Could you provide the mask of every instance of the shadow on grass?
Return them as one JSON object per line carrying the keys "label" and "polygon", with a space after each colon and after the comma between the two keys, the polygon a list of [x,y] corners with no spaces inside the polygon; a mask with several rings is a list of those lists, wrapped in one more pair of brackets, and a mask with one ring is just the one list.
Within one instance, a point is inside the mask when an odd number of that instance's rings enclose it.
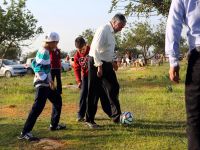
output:
{"label": "shadow on grass", "polygon": [[[183,130],[185,127],[185,122],[181,121],[157,121],[141,120],[137,120],[130,126],[123,126],[119,124],[115,124],[113,123],[102,125],[101,128],[93,130],[86,127],[72,124],[69,125],[67,130],[57,131],[52,132],[48,131],[48,129],[41,127],[42,123],[39,123],[40,129],[35,129],[34,132],[36,136],[39,136],[39,138],[47,138],[64,141],[67,141],[67,148],[72,149],[77,149],[85,147],[85,149],[98,149],[109,141],[113,141],[114,143],[118,141],[122,141],[128,137],[129,141],[134,140],[135,136],[148,138],[155,137],[168,138],[166,137],[175,138],[179,138],[183,141],[186,136]],[[28,142],[24,142],[18,141],[17,137],[20,133],[22,129],[23,125],[13,124],[0,124],[1,128],[0,129],[0,147],[4,147],[4,148],[9,146],[9,148],[16,147],[20,148],[31,147],[32,144]]]}
{"label": "shadow on grass", "polygon": [[136,128],[141,129],[138,134],[138,135],[147,136],[157,137],[159,136],[164,137],[162,136],[173,137],[178,137],[182,138],[186,137],[185,129],[186,127],[186,123],[183,121],[152,121],[142,120],[138,120],[133,126],[133,128]]}
{"label": "shadow on grass", "polygon": [[0,117],[0,121],[6,120],[8,118],[4,117]]}
{"label": "shadow on grass", "polygon": [[134,123],[133,127],[134,125],[134,128],[138,128],[153,129],[159,130],[166,129],[175,129],[184,128],[186,127],[186,123],[183,121],[154,121],[142,120],[138,120]]}
{"label": "shadow on grass", "polygon": [[[127,128],[142,129],[150,129],[161,130],[166,129],[164,130],[173,129],[179,129],[186,128],[186,123],[183,121],[154,121],[142,120],[138,120],[132,123],[134,124],[125,126],[123,127]],[[105,127],[115,128],[116,127],[121,125],[115,124],[109,124],[104,126]]]}
{"label": "shadow on grass", "polygon": [[135,133],[142,136],[151,136],[156,137],[161,136],[161,137],[165,136],[172,137],[186,137],[185,129],[186,127],[186,123],[183,121],[156,121],[140,120],[136,120],[132,125],[126,126],[119,125],[113,124],[105,125],[104,128],[105,129],[116,131],[114,130],[120,130]]}
{"label": "shadow on grass", "polygon": [[20,133],[22,129],[22,125],[12,124],[0,124],[0,146],[9,146],[7,145],[12,146],[14,143],[14,146],[17,141],[18,141],[17,136],[19,136]]}

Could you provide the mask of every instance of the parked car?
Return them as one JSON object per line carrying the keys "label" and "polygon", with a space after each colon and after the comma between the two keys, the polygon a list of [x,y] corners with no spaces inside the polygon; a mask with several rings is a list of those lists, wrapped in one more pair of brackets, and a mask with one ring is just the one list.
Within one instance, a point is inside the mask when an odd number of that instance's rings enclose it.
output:
{"label": "parked car", "polygon": [[[27,70],[27,74],[33,74],[34,73],[33,69],[31,65],[32,61],[36,58],[28,58],[25,64],[24,65]],[[67,61],[63,59],[61,59],[62,72],[63,71],[70,71],[71,69],[71,67],[70,62]]]}
{"label": "parked car", "polygon": [[70,62],[65,60],[66,59],[61,59],[62,72],[63,71],[70,71],[72,68]]}
{"label": "parked car", "polygon": [[23,66],[25,65],[19,64],[18,63],[11,61],[13,60],[4,59],[0,59],[0,76],[4,76],[9,78],[10,77],[15,76],[24,75],[27,73],[27,69]]}
{"label": "parked car", "polygon": [[24,66],[27,70],[27,74],[33,74],[34,72],[31,65],[32,61],[36,58],[27,58],[26,63],[25,62]]}

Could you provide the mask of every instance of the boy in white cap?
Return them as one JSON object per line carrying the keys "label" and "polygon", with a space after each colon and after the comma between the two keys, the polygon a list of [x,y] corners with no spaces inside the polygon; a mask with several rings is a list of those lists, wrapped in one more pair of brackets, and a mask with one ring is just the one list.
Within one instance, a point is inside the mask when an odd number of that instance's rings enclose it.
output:
{"label": "boy in white cap", "polygon": [[33,69],[35,73],[34,81],[34,85],[36,89],[35,98],[35,100],[31,110],[26,121],[23,129],[20,136],[19,135],[18,139],[23,140],[22,139],[31,141],[33,140],[37,140],[37,138],[33,137],[34,136],[30,133],[33,128],[35,123],[37,119],[41,113],[45,105],[47,98],[48,98],[53,105],[50,128],[49,128],[51,131],[65,129],[66,127],[67,126],[58,124],[59,122],[62,105],[62,99],[60,95],[54,89],[54,84],[51,77],[50,70],[50,60],[49,51],[51,51],[58,47],[57,46],[59,40],[59,36],[56,32],[51,32],[51,33],[45,36],[45,40],[44,41],[45,43],[42,49],[38,50],[36,57],[32,64]]}

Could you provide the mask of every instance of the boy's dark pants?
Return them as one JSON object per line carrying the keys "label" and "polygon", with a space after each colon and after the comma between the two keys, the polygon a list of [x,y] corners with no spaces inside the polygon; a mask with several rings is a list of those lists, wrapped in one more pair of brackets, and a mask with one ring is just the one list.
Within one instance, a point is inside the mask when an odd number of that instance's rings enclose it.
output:
{"label": "boy's dark pants", "polygon": [[56,77],[57,87],[58,88],[56,88],[58,93],[61,94],[62,94],[62,88],[61,75],[61,69],[51,69],[51,74],[53,82]]}
{"label": "boy's dark pants", "polygon": [[101,78],[97,77],[97,67],[94,66],[94,61],[93,57],[89,57],[89,61],[88,68],[89,66],[88,73],[88,95],[87,104],[86,121],[90,122],[94,122],[94,120],[96,109],[94,106],[95,100],[95,96],[101,94],[98,92],[102,90],[99,88],[103,88],[110,103],[112,115],[111,116],[114,122],[119,122],[121,112],[120,105],[118,97],[119,93],[119,85],[111,62],[103,62],[102,68],[103,70],[103,75]]}
{"label": "boy's dark pants", "polygon": [[43,87],[41,86],[36,88],[35,100],[31,110],[25,123],[22,133],[23,134],[30,132],[32,130],[35,123],[38,117],[41,113],[44,108],[44,107],[46,103],[47,97],[53,105],[52,109],[51,120],[51,124],[54,128],[55,127],[58,125],[60,117],[62,105],[62,100],[61,96],[57,92],[52,90],[48,87]]}
{"label": "boy's dark pants", "polygon": [[[80,101],[79,106],[78,117],[80,118],[84,118],[86,111],[86,103],[88,91],[88,77],[82,77],[82,82],[80,94]],[[111,109],[109,101],[103,89],[102,89],[99,95],[97,95],[95,99],[95,103],[94,106],[97,111],[98,101],[99,97],[101,102],[102,108],[106,114],[110,117],[111,115]],[[96,115],[96,112],[95,113]]]}
{"label": "boy's dark pants", "polygon": [[187,121],[187,125],[188,145],[188,149],[191,150],[200,150],[200,53],[195,50],[197,49],[195,49],[191,51],[189,58],[185,85],[186,85],[185,91],[186,103]]}

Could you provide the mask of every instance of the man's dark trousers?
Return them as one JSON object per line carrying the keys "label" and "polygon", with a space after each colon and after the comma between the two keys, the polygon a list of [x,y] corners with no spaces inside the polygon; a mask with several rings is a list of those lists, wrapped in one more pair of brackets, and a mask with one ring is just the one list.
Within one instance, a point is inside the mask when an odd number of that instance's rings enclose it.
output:
{"label": "man's dark trousers", "polygon": [[195,49],[191,51],[189,56],[187,72],[186,79],[185,87],[186,85],[185,92],[186,103],[187,121],[187,125],[188,145],[188,149],[191,150],[200,150],[200,52],[199,52]]}
{"label": "man's dark trousers", "polygon": [[[84,118],[86,111],[86,103],[88,91],[88,77],[82,77],[82,82],[80,94],[80,99],[79,106],[78,117],[83,118]],[[106,114],[110,117],[111,115],[111,110],[110,103],[103,88],[99,88],[102,90],[98,91],[99,95],[96,95],[94,103],[95,103],[94,106],[95,108],[93,109],[97,111],[98,101],[99,97],[101,102],[102,108]],[[95,113],[96,115],[96,112]]]}
{"label": "man's dark trousers", "polygon": [[103,76],[101,78],[97,77],[97,67],[94,66],[94,61],[93,57],[89,57],[88,68],[88,95],[87,104],[86,121],[91,123],[95,121],[94,120],[96,110],[94,106],[95,96],[100,94],[99,91],[103,88],[110,103],[112,115],[111,116],[114,122],[119,122],[121,111],[118,97],[119,93],[119,85],[111,62],[103,62],[102,67],[103,72]]}

